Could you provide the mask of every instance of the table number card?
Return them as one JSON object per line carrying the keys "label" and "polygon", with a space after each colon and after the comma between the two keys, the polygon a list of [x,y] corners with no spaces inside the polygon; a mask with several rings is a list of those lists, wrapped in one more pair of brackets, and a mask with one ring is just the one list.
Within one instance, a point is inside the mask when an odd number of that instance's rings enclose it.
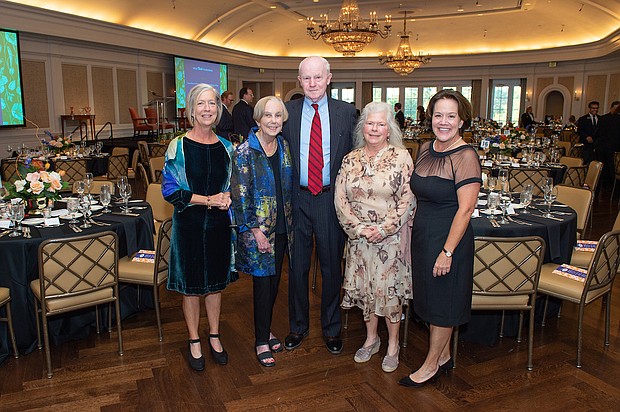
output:
{"label": "table number card", "polygon": [[575,247],[574,248],[575,251],[579,251],[586,252],[594,253],[596,248],[598,244],[598,241],[582,240],[578,240]]}
{"label": "table number card", "polygon": [[566,277],[570,279],[575,280],[580,282],[584,282],[587,275],[587,270],[566,264],[562,264],[552,272],[555,274]]}
{"label": "table number card", "polygon": [[154,263],[155,261],[155,256],[156,252],[151,250],[139,250],[134,256],[131,260],[135,262],[148,263]]}

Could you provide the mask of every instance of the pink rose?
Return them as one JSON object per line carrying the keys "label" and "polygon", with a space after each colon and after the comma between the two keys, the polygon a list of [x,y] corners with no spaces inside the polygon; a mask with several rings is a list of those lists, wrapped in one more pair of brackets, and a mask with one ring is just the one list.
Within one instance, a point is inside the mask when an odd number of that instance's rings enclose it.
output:
{"label": "pink rose", "polygon": [[56,179],[51,179],[50,184],[49,190],[52,192],[55,192],[61,189],[62,187],[62,185],[60,181]]}
{"label": "pink rose", "polygon": [[41,193],[44,189],[44,184],[40,181],[35,181],[30,183],[30,190],[33,194],[37,195]]}
{"label": "pink rose", "polygon": [[40,175],[38,172],[34,172],[32,173],[28,173],[26,177],[26,180],[32,183],[37,181],[40,179]]}
{"label": "pink rose", "polygon": [[50,183],[51,178],[50,177],[49,173],[46,171],[42,171],[38,173],[41,175],[40,176],[40,180],[45,183]]}

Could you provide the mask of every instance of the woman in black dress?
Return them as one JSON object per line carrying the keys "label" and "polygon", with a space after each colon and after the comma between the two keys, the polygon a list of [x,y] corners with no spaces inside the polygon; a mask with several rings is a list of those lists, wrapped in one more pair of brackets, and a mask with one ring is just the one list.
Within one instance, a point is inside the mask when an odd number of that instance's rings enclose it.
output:
{"label": "woman in black dress", "polygon": [[172,140],[167,150],[165,166],[162,172],[162,192],[166,200],[174,205],[168,284],[168,289],[183,294],[183,311],[189,334],[189,349],[188,360],[191,367],[199,371],[205,369],[199,337],[200,297],[204,296],[206,311],[209,323],[209,344],[214,361],[222,366],[227,363],[228,357],[219,338],[219,320],[221,304],[221,291],[230,283],[238,279],[234,269],[231,222],[228,212],[231,202],[229,193],[232,156],[234,149],[230,142],[214,133],[213,128],[219,120],[222,110],[220,96],[212,86],[198,83],[189,93],[187,108],[193,128],[186,133]]}
{"label": "woman in black dress", "polygon": [[430,381],[435,381],[440,374],[453,368],[449,344],[453,328],[469,321],[471,313],[474,243],[470,218],[477,202],[477,197],[482,180],[479,159],[475,150],[463,141],[462,133],[472,118],[471,105],[461,93],[449,89],[441,91],[431,98],[427,111],[436,139],[422,146],[411,180],[411,187],[417,199],[417,207],[412,236],[412,249],[414,308],[416,314],[430,325],[429,349],[424,363],[418,370],[398,381],[405,386],[421,386]]}

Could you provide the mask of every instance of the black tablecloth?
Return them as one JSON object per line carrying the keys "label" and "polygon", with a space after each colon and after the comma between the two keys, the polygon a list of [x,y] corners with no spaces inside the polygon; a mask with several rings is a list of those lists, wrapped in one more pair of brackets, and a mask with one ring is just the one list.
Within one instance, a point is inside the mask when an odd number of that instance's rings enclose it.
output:
{"label": "black tablecloth", "polygon": [[[511,222],[498,228],[493,227],[485,215],[471,220],[475,236],[510,237],[533,236],[539,236],[544,239],[546,246],[544,263],[569,263],[576,240],[576,234],[577,216],[574,210],[568,207],[554,206],[551,210],[567,213],[571,215],[554,215],[563,221],[550,220],[542,217],[540,212],[535,210],[527,214],[520,214],[514,217],[532,225],[523,225]],[[461,326],[459,336],[460,340],[492,346],[498,342],[500,330],[501,311],[472,311],[472,320],[467,324]],[[518,332],[518,311],[506,311],[504,330],[504,336],[516,336]],[[559,305],[558,301],[551,298],[547,314],[557,313]],[[536,313],[536,320],[541,319],[544,306],[544,302],[537,302]],[[540,209],[546,208],[546,206],[534,206]],[[524,325],[527,325],[528,319],[526,315]]]}
{"label": "black tablecloth", "polygon": [[[560,164],[546,164],[542,167],[540,169],[548,170],[548,176],[554,179],[554,185],[562,184],[565,174],[568,169],[566,165]],[[500,167],[503,168],[511,168],[513,167],[507,164],[502,165],[486,166],[483,164],[483,168],[491,168],[491,173],[493,177],[498,177]]]}
{"label": "black tablecloth", "polygon": [[[153,235],[154,231],[152,210],[147,203],[131,203],[131,206],[146,208],[132,211],[140,216],[125,216],[113,214],[107,214],[95,217],[95,221],[108,222],[112,226],[94,226],[77,234],[65,224],[55,228],[39,228],[31,227],[32,239],[1,237],[0,242],[0,286],[7,287],[11,290],[11,306],[17,345],[20,353],[26,354],[36,349],[37,337],[34,298],[30,289],[30,282],[38,277],[37,255],[39,246],[44,239],[76,236],[110,230],[116,232],[119,237],[119,256],[126,256],[140,249],[154,249]],[[58,344],[68,340],[87,336],[95,322],[95,308],[88,308],[83,310],[53,317],[49,321],[50,343]],[[121,319],[137,312],[138,304],[142,307],[153,307],[152,290],[144,287],[140,292],[141,302],[137,301],[136,287],[120,285]],[[9,341],[6,323],[2,322],[0,326],[0,363],[9,355]],[[107,316],[103,315],[101,321],[102,325],[107,325]],[[112,211],[118,211],[118,207],[113,207]]]}

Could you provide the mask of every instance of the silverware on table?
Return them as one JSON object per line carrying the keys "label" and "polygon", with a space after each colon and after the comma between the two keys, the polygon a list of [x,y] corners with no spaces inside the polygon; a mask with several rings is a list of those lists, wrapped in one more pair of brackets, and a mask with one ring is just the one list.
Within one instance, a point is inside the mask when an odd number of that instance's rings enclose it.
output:
{"label": "silverware on table", "polygon": [[0,233],[0,238],[6,235],[7,235],[13,231],[9,229],[10,230],[4,230],[4,231]]}

